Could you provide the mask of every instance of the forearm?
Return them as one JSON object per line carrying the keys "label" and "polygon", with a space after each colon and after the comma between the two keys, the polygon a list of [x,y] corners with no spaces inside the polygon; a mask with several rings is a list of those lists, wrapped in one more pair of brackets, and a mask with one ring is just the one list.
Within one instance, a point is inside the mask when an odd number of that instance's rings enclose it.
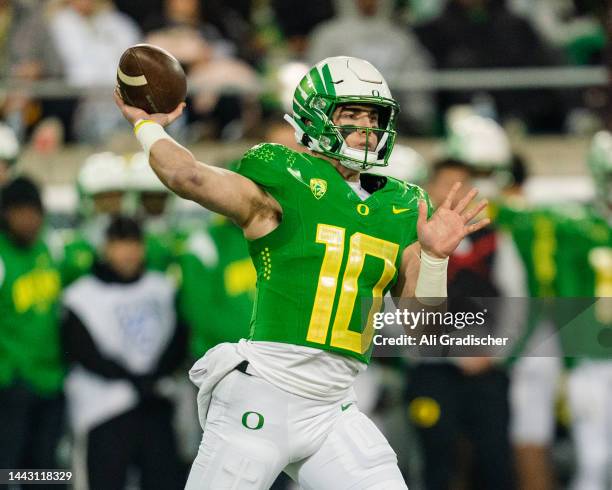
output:
{"label": "forearm", "polygon": [[198,174],[206,173],[206,166],[199,164],[191,152],[171,138],[160,125],[148,120],[140,120],[135,124],[134,132],[148,157],[150,165],[163,184],[181,197],[192,199],[194,195],[193,183],[201,183],[203,176]]}
{"label": "forearm", "polygon": [[198,200],[197,190],[206,181],[206,166],[198,163],[193,155],[190,151],[173,140],[168,139],[164,139],[156,142],[151,148],[149,155],[149,164],[162,183],[169,189],[175,193],[180,197],[192,200]]}
{"label": "forearm", "polygon": [[[136,123],[134,131],[145,152],[148,156],[150,165],[163,184],[180,197],[194,201],[212,211],[228,217],[241,226],[248,221],[254,209],[253,202],[264,199],[264,193],[252,182],[236,173],[199,162],[195,158],[193,154],[170,137],[159,124],[146,120],[141,120]],[[227,198],[233,194],[232,200]]]}

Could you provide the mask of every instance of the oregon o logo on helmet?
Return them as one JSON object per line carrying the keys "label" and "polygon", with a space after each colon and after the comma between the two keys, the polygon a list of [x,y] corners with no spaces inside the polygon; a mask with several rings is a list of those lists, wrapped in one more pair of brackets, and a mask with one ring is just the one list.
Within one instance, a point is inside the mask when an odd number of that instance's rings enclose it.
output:
{"label": "oregon o logo on helmet", "polygon": [[252,411],[248,411],[243,414],[242,419],[242,425],[246,428],[252,430],[258,430],[262,428],[264,424],[264,417],[260,413]]}

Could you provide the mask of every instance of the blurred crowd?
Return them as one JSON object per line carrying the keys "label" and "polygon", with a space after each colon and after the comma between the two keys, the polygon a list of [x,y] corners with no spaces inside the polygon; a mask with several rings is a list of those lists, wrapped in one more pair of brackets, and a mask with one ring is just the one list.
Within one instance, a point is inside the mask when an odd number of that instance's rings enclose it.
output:
{"label": "blurred crowd", "polygon": [[[93,153],[83,162],[76,183],[78,198],[71,221],[62,221],[44,207],[37,184],[14,170],[20,154],[15,134],[6,126],[0,128],[0,174],[3,180],[0,203],[0,468],[70,468],[75,474],[74,488],[181,488],[201,435],[196,412],[196,392],[187,379],[188,367],[214,345],[247,337],[257,277],[241,230],[228,220],[183,202],[160,185],[143,153],[124,155],[109,152]],[[464,104],[448,111],[438,157],[430,163],[412,149],[398,143],[383,174],[426,187],[434,205],[439,205],[455,182],[477,187],[490,202],[487,212],[495,224],[465,239],[449,261],[449,299],[509,297],[505,314],[519,319],[520,341],[510,357],[484,356],[449,359],[376,358],[356,384],[359,403],[389,438],[411,489],[605,489],[612,455],[609,427],[612,389],[610,344],[605,336],[612,326],[611,304],[587,302],[582,320],[573,326],[563,315],[564,303],[553,303],[561,316],[517,303],[513,298],[612,298],[612,133],[598,131],[583,164],[596,192],[583,202],[571,202],[558,187],[551,202],[533,199],[539,190],[527,190],[529,163],[515,150],[501,125]],[[298,149],[289,125],[270,125],[264,139]],[[273,488],[292,489],[292,483],[281,477]]]}
{"label": "blurred crowd", "polygon": [[[115,82],[116,66],[123,50],[136,43],[149,42],[167,49],[180,60],[189,78],[190,92],[188,108],[177,130],[190,141],[213,137],[231,141],[244,136],[261,137],[262,123],[287,109],[286,88],[304,73],[306,67],[328,56],[351,55],[371,60],[385,75],[402,106],[401,126],[404,131],[423,135],[442,134],[444,111],[456,103],[473,103],[483,115],[499,119],[505,127],[509,125],[531,132],[587,132],[600,125],[601,112],[606,103],[605,92],[596,87],[526,90],[513,89],[432,91],[423,86],[410,88],[411,82],[422,81],[434,70],[446,70],[599,65],[603,62],[605,41],[605,1],[584,0],[312,0],[307,8],[298,0],[0,0],[1,38],[0,76],[4,81],[0,103],[0,117],[8,122],[23,140],[33,136],[37,147],[46,151],[66,141],[102,144],[125,127],[116,110],[106,102]],[[62,81],[60,88],[31,82]]]}

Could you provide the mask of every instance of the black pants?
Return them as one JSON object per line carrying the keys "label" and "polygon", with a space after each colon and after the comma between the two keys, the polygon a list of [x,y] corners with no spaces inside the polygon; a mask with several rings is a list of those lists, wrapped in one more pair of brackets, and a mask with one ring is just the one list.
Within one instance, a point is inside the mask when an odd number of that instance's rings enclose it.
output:
{"label": "black pants", "polygon": [[89,490],[124,490],[129,468],[136,468],[140,473],[140,490],[154,490],[158,489],[171,490],[184,488],[185,478],[179,460],[175,435],[172,425],[172,408],[169,402],[159,399],[150,399],[133,409],[97,426],[89,432],[87,439],[87,467]]}
{"label": "black pants", "polygon": [[[9,387],[0,389],[0,468],[7,469],[58,469],[58,463],[56,457],[58,442],[64,428],[64,402],[62,394],[45,397],[34,392],[24,384],[17,384]],[[34,488],[41,489],[48,488],[59,490],[64,485],[50,485],[38,484],[30,486],[22,485],[22,488]]]}
{"label": "black pants", "polygon": [[495,369],[473,376],[464,375],[456,366],[449,364],[423,364],[416,367],[411,374],[407,392],[410,417],[417,431],[423,452],[425,485],[427,490],[447,490],[451,488],[458,460],[462,457],[458,452],[458,442],[462,436],[468,440],[472,449],[473,470],[471,474],[473,482],[469,487],[490,490],[515,489],[512,452],[508,434],[509,418],[508,390],[509,384],[505,371]]}

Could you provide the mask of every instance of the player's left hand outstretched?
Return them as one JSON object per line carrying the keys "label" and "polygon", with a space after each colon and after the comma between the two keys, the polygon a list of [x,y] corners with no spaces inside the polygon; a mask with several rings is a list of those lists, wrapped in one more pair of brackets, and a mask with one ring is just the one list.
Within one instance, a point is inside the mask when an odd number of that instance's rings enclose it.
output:
{"label": "player's left hand outstretched", "polygon": [[478,193],[477,189],[472,189],[464,198],[460,200],[453,209],[452,205],[454,198],[462,183],[457,182],[451,189],[444,202],[436,211],[428,221],[427,218],[427,206],[424,200],[419,201],[419,215],[417,225],[418,239],[422,250],[433,257],[444,258],[450,256],[464,237],[488,225],[491,221],[486,217],[470,225],[470,221],[480,213],[487,205],[487,201],[483,200],[474,207],[468,207]]}

